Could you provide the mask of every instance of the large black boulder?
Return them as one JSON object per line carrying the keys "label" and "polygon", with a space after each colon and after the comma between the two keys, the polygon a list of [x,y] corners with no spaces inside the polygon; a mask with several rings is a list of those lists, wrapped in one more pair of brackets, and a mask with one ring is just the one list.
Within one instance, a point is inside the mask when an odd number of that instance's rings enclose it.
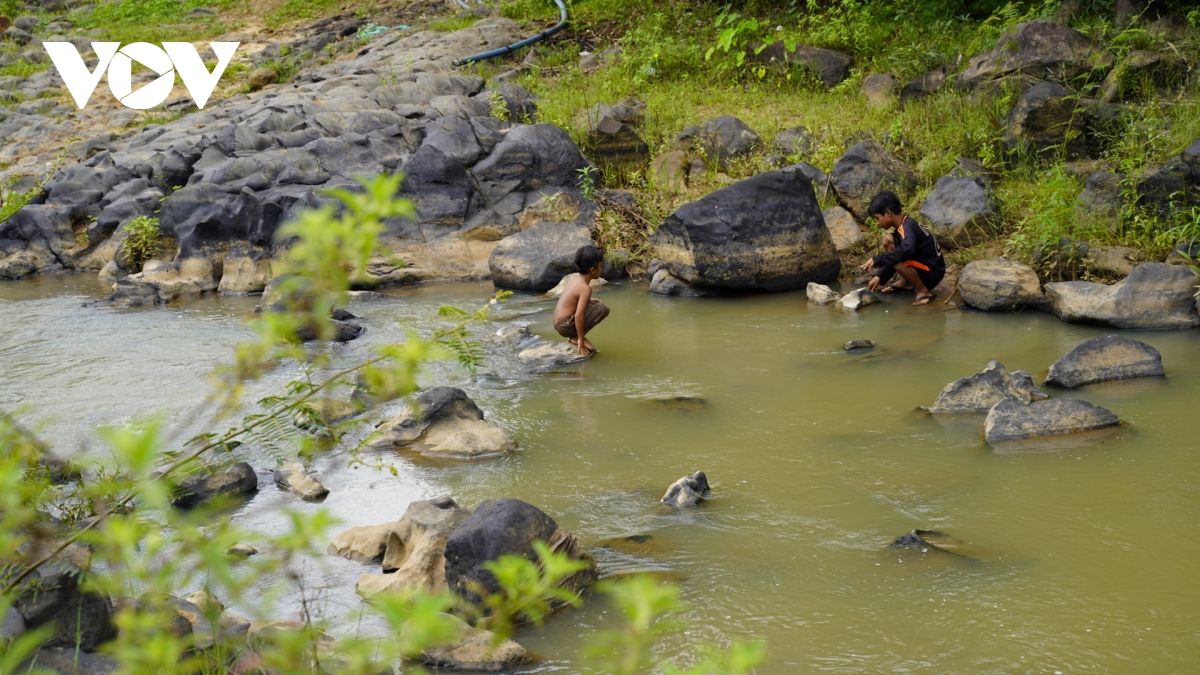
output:
{"label": "large black boulder", "polygon": [[1179,155],[1158,166],[1148,170],[1136,186],[1139,202],[1163,214],[1168,214],[1177,209],[1185,209],[1200,206],[1200,139],[1197,139]]}
{"label": "large black boulder", "polygon": [[1079,31],[1063,25],[1045,21],[1032,21],[1019,24],[1001,37],[993,49],[972,58],[958,78],[959,86],[969,88],[1014,77],[1042,80],[1065,81],[1112,64],[1112,56]]}
{"label": "large black boulder", "polygon": [[496,578],[484,565],[505,555],[517,555],[532,560],[538,560],[533,543],[541,540],[551,549],[588,562],[588,568],[564,581],[563,586],[580,591],[595,579],[595,563],[583,552],[574,537],[560,528],[552,518],[536,507],[519,499],[501,498],[483,502],[475,510],[448,538],[445,547],[445,563],[446,581],[450,589],[469,599],[478,599],[480,592],[495,593],[499,588]]}
{"label": "large black boulder", "polygon": [[1019,98],[1009,114],[1003,143],[1011,152],[1028,152],[1036,155],[1049,154],[1058,155],[1060,150],[1064,151],[1067,158],[1085,157],[1089,149],[1087,132],[1092,121],[1092,114],[1080,104],[1078,97],[1062,85],[1054,82],[1041,82],[1027,89]]}
{"label": "large black boulder", "polygon": [[594,243],[588,230],[573,223],[548,222],[536,224],[528,229],[505,238],[498,244],[490,255],[488,263],[493,282],[497,287],[523,291],[544,292],[553,288],[568,274],[576,272],[575,255],[580,248]]}
{"label": "large black boulder", "polygon": [[226,468],[208,472],[203,472],[184,481],[177,487],[173,504],[181,508],[192,508],[220,496],[235,496],[256,492],[258,488],[258,478],[252,467],[244,462],[238,462]]}
{"label": "large black boulder", "polygon": [[28,630],[47,625],[52,626],[51,634],[42,647],[76,647],[85,652],[92,652],[101,644],[117,636],[117,629],[113,622],[113,608],[109,598],[81,588],[78,571],[63,563],[47,563],[40,566],[23,591],[19,591],[14,604]]}
{"label": "large black boulder", "polygon": [[794,168],[760,174],[736,183],[683,206],[665,220],[651,239],[655,253],[672,276],[696,287],[721,291],[782,291],[805,287],[810,282],[826,283],[836,278],[840,264],[809,179]]}

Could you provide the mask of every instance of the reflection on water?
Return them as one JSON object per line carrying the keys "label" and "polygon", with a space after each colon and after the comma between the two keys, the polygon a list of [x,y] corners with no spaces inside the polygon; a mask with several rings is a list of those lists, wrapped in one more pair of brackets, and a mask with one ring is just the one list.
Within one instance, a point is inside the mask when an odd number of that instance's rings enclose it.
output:
{"label": "reflection on water", "polygon": [[[520,497],[539,505],[593,546],[608,571],[666,570],[684,589],[686,630],[663,641],[659,655],[687,659],[694,642],[757,636],[769,640],[768,672],[918,670],[959,671],[1188,671],[1200,650],[1200,589],[1195,572],[1200,495],[1195,417],[1200,396],[1200,332],[1135,334],[1162,351],[1168,378],[1099,385],[1053,394],[1083,397],[1118,412],[1126,424],[1101,437],[1039,445],[1038,452],[995,453],[981,442],[982,416],[934,418],[918,413],[949,380],[979,371],[991,358],[1041,378],[1052,361],[1101,329],[1064,324],[1042,314],[995,315],[888,304],[853,314],[806,304],[802,294],[704,300],[651,297],[635,286],[601,291],[613,314],[593,335],[601,355],[572,374],[527,378],[511,355],[492,345],[487,366],[475,378],[449,365],[436,367],[428,381],[460,385],[521,443],[522,451],[508,458],[456,465],[414,463],[397,456],[398,476],[346,465],[346,457],[332,454],[316,464],[332,494],[323,505],[305,504],[268,484],[235,517],[247,526],[270,531],[283,526],[282,508],[327,509],[348,524],[368,524],[400,516],[409,500],[451,494],[465,506],[497,496]],[[207,371],[249,334],[243,326],[255,299],[210,298],[182,307],[129,312],[82,305],[96,294],[93,282],[70,278],[0,285],[0,407],[20,408],[54,444],[80,449],[93,427],[158,410],[171,417],[204,401]],[[341,361],[361,357],[372,344],[401,339],[409,328],[429,329],[442,302],[476,307],[492,293],[486,284],[397,289],[351,307],[368,325],[367,336],[338,350]],[[589,632],[615,622],[614,610],[598,600],[520,638],[548,660],[536,670],[573,672],[578,648]],[[340,616],[360,606],[352,587],[364,566],[329,556],[309,563],[309,588],[319,588],[326,615]],[[970,559],[887,549],[893,538],[914,528],[945,530],[976,551]],[[668,483],[702,469],[713,483],[714,499],[697,510],[671,511],[656,502]],[[548,337],[548,301],[518,296],[503,314],[532,321]],[[846,355],[840,345],[858,337],[876,342],[873,353]],[[251,395],[267,393],[290,375],[281,371],[257,386]],[[249,460],[262,471],[272,466],[263,452],[247,447]],[[633,536],[637,544],[615,548],[610,542]]]}

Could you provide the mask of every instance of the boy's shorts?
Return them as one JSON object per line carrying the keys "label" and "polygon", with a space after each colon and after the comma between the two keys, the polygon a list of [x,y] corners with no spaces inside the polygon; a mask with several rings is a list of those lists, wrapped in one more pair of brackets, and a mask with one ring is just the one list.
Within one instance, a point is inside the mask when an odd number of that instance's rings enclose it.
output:
{"label": "boy's shorts", "polygon": [[918,276],[927,289],[931,291],[941,282],[945,274],[945,270],[931,269],[921,264],[914,261],[903,261],[898,264],[901,265],[911,267],[917,270]]}
{"label": "boy's shorts", "polygon": [[[608,316],[610,310],[602,301],[592,298],[589,302],[585,312],[584,321],[585,331],[589,331]],[[561,336],[574,339],[578,337],[575,322],[575,314],[554,323],[554,328]]]}

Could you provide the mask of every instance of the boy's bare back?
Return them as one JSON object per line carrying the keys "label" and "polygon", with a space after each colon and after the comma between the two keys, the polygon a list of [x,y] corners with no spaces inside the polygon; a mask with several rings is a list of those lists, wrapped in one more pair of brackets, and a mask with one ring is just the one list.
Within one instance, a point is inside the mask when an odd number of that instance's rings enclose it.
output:
{"label": "boy's bare back", "polygon": [[569,281],[566,288],[561,295],[557,303],[553,316],[554,321],[557,322],[572,316],[576,313],[576,309],[582,304],[586,305],[591,296],[591,287],[582,275],[574,275]]}

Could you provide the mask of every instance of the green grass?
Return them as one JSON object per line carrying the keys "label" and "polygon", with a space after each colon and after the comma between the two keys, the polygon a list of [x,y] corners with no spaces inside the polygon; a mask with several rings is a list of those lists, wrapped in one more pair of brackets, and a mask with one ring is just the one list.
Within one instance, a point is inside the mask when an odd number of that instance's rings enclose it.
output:
{"label": "green grass", "polygon": [[29,77],[48,68],[50,63],[34,63],[22,60],[4,67],[0,67],[0,76],[4,76]]}
{"label": "green grass", "polygon": [[468,15],[453,15],[434,20],[427,25],[428,30],[440,32],[451,32],[467,28],[475,24],[479,20],[480,16]]}
{"label": "green grass", "polygon": [[219,15],[188,16],[191,10],[203,7],[220,10],[238,6],[237,0],[100,0],[91,11],[79,10],[71,13],[69,17],[79,28],[98,31],[99,38],[124,42],[145,41],[156,43],[166,39],[190,41],[212,37],[224,31],[225,27]]}
{"label": "green grass", "polygon": [[9,194],[2,207],[0,207],[0,223],[6,220],[26,205],[40,190],[33,190],[26,193],[15,193]]}

